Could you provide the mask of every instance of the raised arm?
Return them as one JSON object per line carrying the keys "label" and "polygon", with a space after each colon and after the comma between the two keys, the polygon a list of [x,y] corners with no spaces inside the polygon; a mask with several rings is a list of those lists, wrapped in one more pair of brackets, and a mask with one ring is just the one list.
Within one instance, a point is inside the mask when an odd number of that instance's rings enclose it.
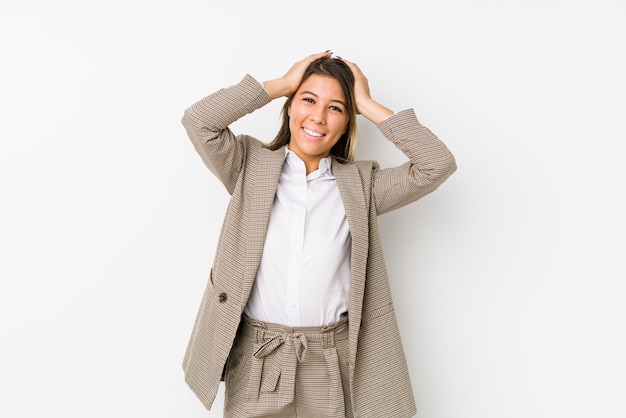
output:
{"label": "raised arm", "polygon": [[426,127],[419,122],[413,110],[409,109],[397,113],[381,122],[378,127],[382,134],[407,156],[409,160],[405,163],[396,167],[374,170],[373,191],[378,214],[388,212],[415,201],[435,190],[456,170],[456,160],[446,145]]}
{"label": "raised arm", "polygon": [[271,99],[266,90],[250,75],[246,75],[239,83],[229,87],[221,89],[195,103],[184,112],[182,122],[195,148],[208,168],[217,176],[231,194],[244,160],[247,146],[242,137],[236,137],[228,127],[233,122],[268,103]]}
{"label": "raised arm", "polygon": [[434,135],[428,128],[420,124],[412,109],[396,113],[378,102],[371,97],[368,80],[356,64],[343,59],[350,66],[355,78],[355,99],[358,112],[377,126],[384,136],[389,140],[408,157],[409,161],[397,167],[380,169],[376,165],[373,174],[373,192],[378,214],[388,212],[412,202],[433,191],[451,175],[456,169],[456,163],[453,155],[441,140]]}

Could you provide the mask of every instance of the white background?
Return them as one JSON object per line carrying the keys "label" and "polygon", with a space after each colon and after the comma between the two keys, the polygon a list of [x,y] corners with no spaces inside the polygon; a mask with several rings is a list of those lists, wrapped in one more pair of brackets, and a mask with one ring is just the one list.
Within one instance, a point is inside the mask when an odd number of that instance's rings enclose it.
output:
{"label": "white background", "polygon": [[[626,215],[625,192],[626,4],[622,1],[496,0],[364,1],[105,1],[3,1],[0,11],[0,417],[119,418],[221,417],[223,388],[209,414],[183,382],[181,362],[215,249],[228,195],[199,160],[179,121],[185,108],[211,91],[236,83],[248,72],[260,80],[281,76],[296,59],[327,49],[358,63],[369,79],[373,97],[396,111],[413,107],[421,121],[445,141],[457,158],[459,170],[431,196],[380,218],[396,307],[421,418],[622,418],[626,416]],[[384,166],[401,163],[404,157],[365,120],[360,120],[359,158],[376,159]],[[269,141],[278,129],[280,100],[235,123],[234,129]]]}

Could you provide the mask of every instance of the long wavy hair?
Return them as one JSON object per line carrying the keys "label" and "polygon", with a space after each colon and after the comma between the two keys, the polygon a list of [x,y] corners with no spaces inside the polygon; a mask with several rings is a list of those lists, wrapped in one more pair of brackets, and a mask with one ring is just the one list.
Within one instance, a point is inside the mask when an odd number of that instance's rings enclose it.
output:
{"label": "long wavy hair", "polygon": [[[301,83],[305,81],[312,75],[317,75],[330,76],[338,81],[345,97],[348,116],[347,128],[338,141],[330,150],[330,154],[336,157],[339,162],[349,162],[354,160],[356,148],[356,133],[357,129],[356,116],[357,112],[354,97],[354,77],[351,70],[346,63],[339,59],[333,58],[320,58],[311,63],[304,73]],[[289,121],[288,110],[294,98],[295,93],[288,97],[283,106],[281,113],[282,123],[277,135],[271,143],[267,144],[267,149],[276,150],[289,143],[291,138],[291,134],[289,126]]]}

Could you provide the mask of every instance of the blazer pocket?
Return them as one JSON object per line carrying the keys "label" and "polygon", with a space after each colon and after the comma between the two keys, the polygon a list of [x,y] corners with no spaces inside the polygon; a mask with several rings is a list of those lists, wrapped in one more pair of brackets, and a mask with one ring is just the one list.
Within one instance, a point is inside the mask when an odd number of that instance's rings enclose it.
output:
{"label": "blazer pocket", "polygon": [[249,361],[253,354],[253,349],[254,341],[249,337],[241,334],[237,335],[227,359],[225,371],[225,383],[231,393],[234,390],[243,390],[248,386],[239,380],[242,375],[242,371],[246,370]]}
{"label": "blazer pocket", "polygon": [[376,319],[394,311],[393,303],[392,305],[391,303],[370,311],[363,315],[363,319],[367,320],[367,321]]}
{"label": "blazer pocket", "polygon": [[213,268],[211,268],[209,274],[208,281],[211,286],[214,287],[213,274]]}
{"label": "blazer pocket", "polygon": [[408,368],[404,351],[396,320],[395,313],[392,305],[388,304],[367,312],[364,316],[362,326],[360,331],[354,375],[354,417],[409,417],[415,415],[415,405]]}

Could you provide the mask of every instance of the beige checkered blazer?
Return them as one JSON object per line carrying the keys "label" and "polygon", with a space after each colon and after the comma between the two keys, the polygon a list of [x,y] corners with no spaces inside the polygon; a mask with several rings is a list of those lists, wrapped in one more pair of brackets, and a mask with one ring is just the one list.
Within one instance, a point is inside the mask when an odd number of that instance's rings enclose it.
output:
{"label": "beige checkered blazer", "polygon": [[[405,356],[398,329],[379,234],[377,216],[412,202],[435,190],[456,168],[454,157],[443,143],[417,120],[412,110],[405,110],[381,122],[378,127],[384,136],[398,147],[410,160],[395,168],[380,169],[376,162],[364,161],[342,164],[333,159],[332,167],[343,201],[352,236],[351,273],[349,296],[349,362],[351,397],[355,417],[409,417],[417,413]],[[183,362],[185,380],[207,409],[211,407],[260,262],[271,208],[285,155],[284,149],[270,151],[260,141],[245,135],[235,136],[228,127],[231,123],[268,103],[271,99],[260,83],[247,74],[238,84],[218,91],[199,101],[185,111],[182,121],[195,148],[208,168],[221,180],[231,195],[211,271]]]}

